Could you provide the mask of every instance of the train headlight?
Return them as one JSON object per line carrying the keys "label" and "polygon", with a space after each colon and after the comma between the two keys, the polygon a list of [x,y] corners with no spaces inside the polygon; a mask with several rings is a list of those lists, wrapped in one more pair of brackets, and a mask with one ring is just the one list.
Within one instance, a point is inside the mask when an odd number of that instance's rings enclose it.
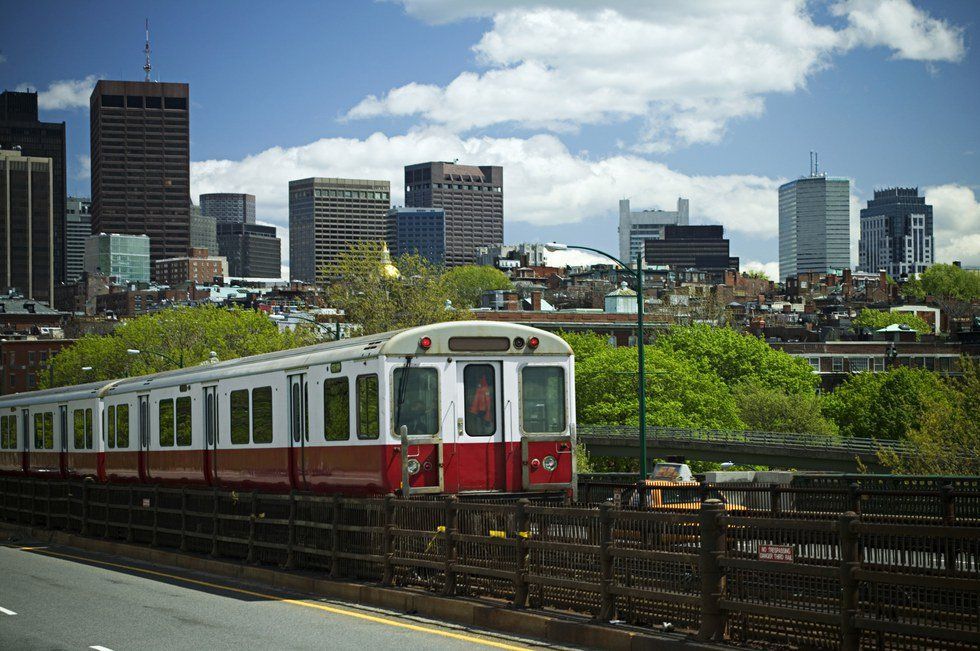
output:
{"label": "train headlight", "polygon": [[517,349],[523,349],[526,343],[523,337],[517,337],[513,338],[513,346]]}
{"label": "train headlight", "polygon": [[530,337],[528,340],[528,346],[532,349],[536,349],[538,346],[540,342],[538,338],[536,337]]}
{"label": "train headlight", "polygon": [[410,475],[414,475],[418,473],[420,469],[420,464],[418,460],[413,458],[407,461],[407,470]]}
{"label": "train headlight", "polygon": [[548,455],[544,457],[542,461],[542,465],[543,469],[549,472],[553,472],[557,466],[557,459],[553,456]]}
{"label": "train headlight", "polygon": [[419,341],[419,347],[424,350],[428,350],[431,346],[432,342],[431,338],[427,336],[422,336]]}

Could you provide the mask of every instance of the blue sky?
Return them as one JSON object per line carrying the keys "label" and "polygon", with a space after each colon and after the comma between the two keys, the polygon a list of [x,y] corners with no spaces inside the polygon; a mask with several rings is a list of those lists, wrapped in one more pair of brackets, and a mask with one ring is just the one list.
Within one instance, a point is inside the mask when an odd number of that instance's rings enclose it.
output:
{"label": "blue sky", "polygon": [[809,150],[819,150],[822,169],[852,179],[852,221],[875,187],[899,184],[923,187],[936,210],[938,258],[980,263],[980,126],[980,60],[975,46],[980,3],[886,0],[665,3],[484,0],[406,0],[402,2],[45,2],[5,4],[0,29],[0,87],[30,86],[41,91],[42,119],[68,123],[69,191],[88,195],[88,97],[94,78],[142,79],[143,17],[150,19],[155,79],[190,83],[192,192],[241,191],[257,194],[260,219],[286,228],[286,182],[309,175],[386,178],[400,200],[400,167],[431,158],[504,166],[506,241],[573,241],[615,251],[617,199],[629,196],[635,208],[672,208],[679,193],[690,198],[693,222],[725,224],[735,255],[771,270],[776,259],[776,185],[807,171]]}

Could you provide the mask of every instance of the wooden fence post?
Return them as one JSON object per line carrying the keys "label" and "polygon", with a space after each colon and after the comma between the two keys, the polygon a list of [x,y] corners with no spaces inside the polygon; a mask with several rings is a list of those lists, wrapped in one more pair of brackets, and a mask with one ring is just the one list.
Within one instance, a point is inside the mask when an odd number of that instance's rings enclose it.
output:
{"label": "wooden fence post", "polygon": [[134,489],[131,484],[128,488],[128,499],[127,522],[127,530],[126,541],[131,544],[134,540],[133,520],[134,498]]}
{"label": "wooden fence post", "polygon": [[849,504],[850,508],[855,514],[860,515],[862,511],[861,506],[861,488],[860,484],[856,482],[852,482],[848,487]]}
{"label": "wooden fence post", "polygon": [[530,536],[529,526],[529,517],[527,511],[530,501],[526,498],[520,498],[515,506],[516,550],[515,587],[514,607],[521,609],[527,607],[528,587],[526,578],[527,572],[527,562],[528,548],[527,541]]}
{"label": "wooden fence post", "polygon": [[187,552],[187,498],[186,487],[181,487],[181,491],[180,526],[180,544],[179,548],[181,552]]}
{"label": "wooden fence post", "polygon": [[285,564],[286,569],[292,569],[295,565],[295,556],[294,552],[295,540],[295,519],[296,511],[295,490],[291,490],[289,494],[289,500],[287,540],[287,554]]}
{"label": "wooden fence post", "polygon": [[218,489],[213,487],[212,492],[213,505],[212,506],[212,546],[210,554],[213,558],[218,556],[219,518],[219,502]]}
{"label": "wooden fence post", "polygon": [[781,517],[782,506],[781,503],[781,486],[777,483],[770,483],[770,511],[771,517],[776,518]]}
{"label": "wooden fence post", "polygon": [[393,495],[389,493],[384,498],[383,508],[384,510],[384,528],[382,536],[383,569],[382,582],[383,586],[391,586],[393,579],[393,570],[392,566],[393,548],[393,540],[392,531],[395,525]]}
{"label": "wooden fence post", "polygon": [[456,496],[446,497],[444,515],[445,567],[445,582],[443,595],[451,597],[456,595],[456,574],[454,568],[456,560],[456,542],[455,537],[458,527],[458,517],[457,500]]}
{"label": "wooden fence post", "polygon": [[699,514],[700,539],[701,609],[701,620],[698,635],[699,641],[724,641],[726,625],[726,615],[721,608],[719,602],[725,590],[725,576],[719,561],[726,552],[726,528],[721,519],[725,512],[723,503],[716,499],[709,499],[702,504]]}
{"label": "wooden fence post", "polygon": [[333,495],[332,527],[331,532],[332,536],[331,545],[331,565],[330,578],[337,579],[340,575],[340,567],[338,555],[339,551],[339,534],[341,503],[340,495]]}
{"label": "wooden fence post", "polygon": [[30,480],[31,490],[30,514],[29,521],[30,526],[33,527],[36,521],[37,509],[36,505],[37,497],[37,486],[38,482],[35,480]]}
{"label": "wooden fence post", "polygon": [[[954,526],[956,522],[955,504],[953,494],[954,488],[952,484],[945,484],[940,489],[940,494],[942,503],[944,526]],[[953,539],[948,536],[944,536],[943,550],[945,575],[950,576],[954,576],[956,568],[956,548]]]}
{"label": "wooden fence post", "polygon": [[83,480],[82,485],[82,513],[81,534],[84,536],[88,535],[89,531],[88,523],[89,511],[89,483]]}
{"label": "wooden fence post", "polygon": [[254,489],[251,493],[251,514],[249,523],[248,542],[248,550],[246,559],[246,563],[251,564],[255,562],[255,538],[258,514],[258,499],[256,491]]}
{"label": "wooden fence post", "polygon": [[600,568],[601,604],[597,618],[601,621],[608,622],[615,618],[615,597],[611,591],[614,576],[613,569],[613,560],[611,554],[613,539],[612,533],[613,527],[612,503],[604,502],[599,506],[600,534],[600,544],[599,548]]}
{"label": "wooden fence post", "polygon": [[45,525],[47,529],[51,529],[51,502],[52,482],[45,482]]}
{"label": "wooden fence post", "polygon": [[153,513],[153,519],[151,541],[151,546],[153,547],[158,546],[158,531],[159,509],[159,485],[154,485],[153,490],[153,501],[152,505]]}
{"label": "wooden fence post", "polygon": [[110,506],[111,502],[112,486],[111,484],[103,484],[101,487],[104,498],[103,501],[104,508],[103,512],[104,516],[103,537],[108,539],[110,532],[110,516],[111,510]]}
{"label": "wooden fence post", "polygon": [[859,648],[860,636],[854,622],[858,604],[858,583],[854,575],[854,571],[860,568],[860,554],[857,536],[851,526],[859,521],[859,516],[852,510],[841,515],[839,519],[840,568],[841,594],[840,609],[841,651],[855,651]]}

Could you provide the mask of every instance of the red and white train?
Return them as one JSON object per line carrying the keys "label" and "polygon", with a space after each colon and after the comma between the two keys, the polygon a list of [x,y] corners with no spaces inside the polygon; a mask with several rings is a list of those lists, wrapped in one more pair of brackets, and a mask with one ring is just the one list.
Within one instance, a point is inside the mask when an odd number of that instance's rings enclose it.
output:
{"label": "red and white train", "polygon": [[333,342],[145,376],[10,395],[0,398],[0,473],[58,478],[88,477],[101,482],[161,483],[279,491],[295,489],[348,495],[485,492],[570,491],[575,485],[574,359],[569,345],[553,334],[520,325],[462,321],[439,324]]}

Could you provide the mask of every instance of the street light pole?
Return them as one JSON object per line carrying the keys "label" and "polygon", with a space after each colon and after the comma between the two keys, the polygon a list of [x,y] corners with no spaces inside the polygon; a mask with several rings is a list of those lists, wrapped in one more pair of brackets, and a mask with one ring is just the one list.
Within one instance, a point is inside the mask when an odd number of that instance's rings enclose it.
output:
{"label": "street light pole", "polygon": [[545,245],[546,249],[554,250],[573,249],[589,251],[603,256],[619,264],[626,273],[633,276],[636,282],[637,308],[637,331],[636,335],[638,366],[638,390],[639,430],[640,456],[639,461],[639,476],[641,482],[646,480],[648,460],[646,440],[647,427],[646,418],[645,354],[644,347],[644,307],[643,284],[643,252],[637,252],[635,271],[631,270],[627,264],[606,252],[601,250],[585,246],[550,243]]}

